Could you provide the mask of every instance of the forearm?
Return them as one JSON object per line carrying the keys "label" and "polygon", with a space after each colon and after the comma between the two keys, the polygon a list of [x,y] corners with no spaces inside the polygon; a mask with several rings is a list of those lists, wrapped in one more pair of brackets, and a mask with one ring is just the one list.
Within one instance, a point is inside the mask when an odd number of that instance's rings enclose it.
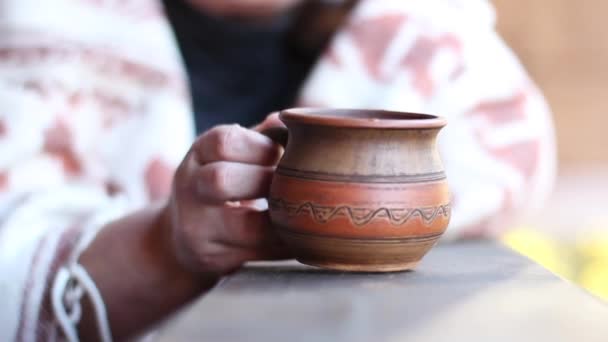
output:
{"label": "forearm", "polygon": [[[211,288],[218,279],[211,277],[197,277],[181,268],[171,251],[170,234],[166,221],[163,206],[154,206],[138,212],[109,224],[98,236],[83,254],[80,261],[96,283],[105,302],[111,329],[116,340],[122,340],[140,333],[171,314],[203,292]],[[98,336],[94,316],[89,304],[85,302],[85,310],[83,320],[80,326],[81,340],[93,340]]]}

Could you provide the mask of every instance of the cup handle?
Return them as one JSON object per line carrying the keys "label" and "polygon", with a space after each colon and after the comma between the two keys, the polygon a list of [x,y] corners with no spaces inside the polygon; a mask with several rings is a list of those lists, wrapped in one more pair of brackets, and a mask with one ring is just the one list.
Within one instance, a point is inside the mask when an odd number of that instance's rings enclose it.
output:
{"label": "cup handle", "polygon": [[[288,137],[288,129],[285,127],[276,126],[278,127],[273,127],[262,130],[260,133],[270,138],[271,140],[280,145],[285,149],[287,145]],[[268,202],[270,202],[270,193],[267,197]]]}
{"label": "cup handle", "polygon": [[268,137],[275,142],[279,144],[285,148],[287,146],[288,138],[288,129],[285,127],[273,127],[262,130],[260,133]]}

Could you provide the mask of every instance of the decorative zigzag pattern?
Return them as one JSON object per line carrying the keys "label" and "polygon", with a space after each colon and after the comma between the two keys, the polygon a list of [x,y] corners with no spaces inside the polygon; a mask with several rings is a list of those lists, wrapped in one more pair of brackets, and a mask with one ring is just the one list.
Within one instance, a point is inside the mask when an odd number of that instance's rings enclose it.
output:
{"label": "decorative zigzag pattern", "polygon": [[403,225],[415,217],[419,217],[425,225],[429,226],[440,216],[449,218],[451,213],[451,204],[447,204],[434,207],[412,208],[389,208],[385,207],[375,208],[356,208],[348,206],[326,206],[315,204],[310,202],[298,203],[288,202],[281,199],[270,199],[269,203],[271,210],[284,211],[291,217],[302,215],[309,215],[318,223],[324,224],[338,217],[346,217],[352,221],[355,226],[363,226],[375,219],[387,219],[391,225]]}

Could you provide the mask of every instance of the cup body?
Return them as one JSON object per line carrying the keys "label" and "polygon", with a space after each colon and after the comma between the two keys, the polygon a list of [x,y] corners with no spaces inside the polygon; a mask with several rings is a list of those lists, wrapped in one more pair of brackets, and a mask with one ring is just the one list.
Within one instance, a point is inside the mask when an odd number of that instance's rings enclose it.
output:
{"label": "cup body", "polygon": [[274,226],[300,262],[325,268],[348,271],[375,272],[398,271],[412,269],[433,246],[448,226],[451,212],[449,191],[442,163],[436,145],[437,134],[446,123],[444,119],[432,115],[366,110],[300,109],[283,110],[280,117],[289,129],[289,140],[272,182],[269,203],[270,216]]}

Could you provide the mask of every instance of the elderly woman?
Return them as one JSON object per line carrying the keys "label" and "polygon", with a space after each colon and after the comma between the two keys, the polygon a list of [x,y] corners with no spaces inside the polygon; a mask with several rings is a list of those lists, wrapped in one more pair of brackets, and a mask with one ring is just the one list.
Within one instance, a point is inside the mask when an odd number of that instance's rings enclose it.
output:
{"label": "elderly woman", "polygon": [[0,341],[125,339],[143,333],[250,260],[270,260],[289,256],[271,230],[262,200],[281,150],[258,130],[280,124],[274,116],[262,121],[267,113],[287,106],[367,107],[435,113],[448,117],[450,124],[439,141],[453,192],[453,222],[446,237],[496,236],[517,213],[538,203],[549,189],[554,171],[554,148],[550,114],[540,94],[512,54],[494,31],[494,14],[486,0],[372,0],[350,1],[248,0],[131,0],[127,1],[81,0],[0,0],[0,291]]}

